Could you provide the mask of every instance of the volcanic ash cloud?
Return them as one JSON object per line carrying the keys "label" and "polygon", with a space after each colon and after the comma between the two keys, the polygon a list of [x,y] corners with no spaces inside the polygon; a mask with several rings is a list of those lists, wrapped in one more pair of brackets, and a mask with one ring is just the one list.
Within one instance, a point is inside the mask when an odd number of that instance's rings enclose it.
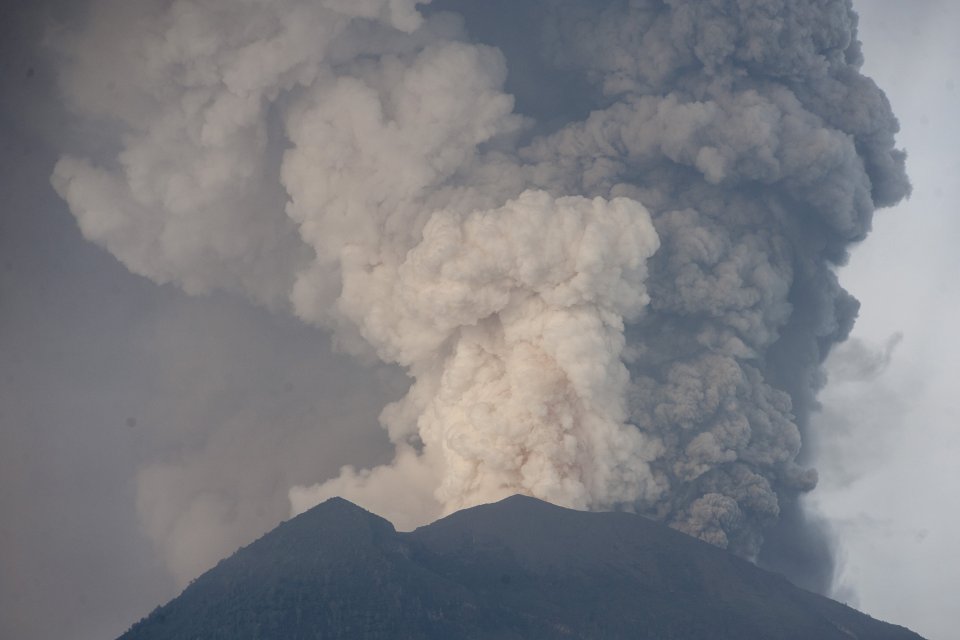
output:
{"label": "volcanic ash cloud", "polygon": [[[398,264],[370,264],[369,255],[345,271],[340,306],[384,359],[406,365],[416,381],[409,394],[382,414],[392,439],[406,452],[392,466],[357,475],[353,470],[329,484],[291,492],[295,508],[303,509],[340,492],[373,503],[396,487],[425,483],[427,502],[437,501],[444,512],[521,492],[575,507],[610,506],[658,496],[661,490],[647,463],[659,452],[659,442],[625,423],[628,371],[622,362],[624,319],[637,317],[648,300],[643,287],[647,258],[656,250],[658,241],[646,210],[634,200],[551,196],[541,191],[527,191],[498,209],[477,211],[461,216],[445,211],[435,212],[422,229],[422,238]],[[421,456],[408,449],[410,441],[422,446]]]}
{"label": "volcanic ash cloud", "polygon": [[908,192],[903,155],[893,147],[897,124],[881,91],[858,71],[862,62],[850,2],[702,1],[417,2],[413,0],[123,3],[105,0],[94,5],[87,25],[64,40],[63,93],[78,115],[116,132],[114,153],[64,155],[52,178],[87,238],[109,250],[133,272],[196,294],[223,289],[329,330],[342,348],[404,367],[413,381],[406,397],[384,409],[381,420],[397,449],[393,463],[372,469],[344,468],[339,477],[290,491],[297,512],[336,493],[411,526],[460,508],[519,492],[578,508],[627,508],[651,515],[687,532],[752,558],[781,509],[816,484],[816,473],[798,464],[805,422],[822,379],[820,363],[851,328],[858,306],[833,274],[850,244],[866,237],[875,207],[893,204]]}

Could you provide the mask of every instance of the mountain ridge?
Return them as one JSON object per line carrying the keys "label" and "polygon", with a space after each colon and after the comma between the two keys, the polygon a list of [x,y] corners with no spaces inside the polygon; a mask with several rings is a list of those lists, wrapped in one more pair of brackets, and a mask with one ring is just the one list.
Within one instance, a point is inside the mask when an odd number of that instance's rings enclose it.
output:
{"label": "mountain ridge", "polygon": [[120,640],[240,639],[295,640],[302,638],[485,638],[534,640],[560,638],[752,639],[923,640],[912,631],[876,620],[842,604],[795,587],[782,576],[767,572],[738,557],[638,515],[619,512],[578,512],[520,495],[499,502],[465,509],[410,532],[397,532],[390,522],[341,498],[334,498],[286,522],[218,564],[189,585],[180,596],[134,625]]}

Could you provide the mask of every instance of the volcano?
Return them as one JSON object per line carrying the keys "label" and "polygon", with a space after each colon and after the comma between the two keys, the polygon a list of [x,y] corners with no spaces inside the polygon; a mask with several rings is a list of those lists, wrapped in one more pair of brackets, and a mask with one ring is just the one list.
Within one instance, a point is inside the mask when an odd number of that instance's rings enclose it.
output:
{"label": "volcano", "polygon": [[340,498],[331,499],[286,522],[228,558],[190,584],[181,595],[134,625],[120,640],[235,640],[495,638],[525,640],[585,638],[617,639],[730,640],[920,640],[920,636],[904,628],[878,621],[845,605],[794,586],[782,576],[761,569],[743,559],[638,515],[620,512],[580,512],[519,495],[501,501],[464,510],[408,533],[399,532],[386,520]]}

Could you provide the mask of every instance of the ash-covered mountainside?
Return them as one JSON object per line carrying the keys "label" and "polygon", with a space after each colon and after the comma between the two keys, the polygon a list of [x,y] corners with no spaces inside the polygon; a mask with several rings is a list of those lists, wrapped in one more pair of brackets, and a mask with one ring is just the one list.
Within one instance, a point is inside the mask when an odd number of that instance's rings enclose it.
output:
{"label": "ash-covered mountainside", "polygon": [[467,509],[409,533],[398,533],[389,522],[342,499],[332,499],[283,524],[201,576],[178,597],[132,627],[120,640],[237,640],[483,638],[536,640],[582,638],[787,640],[920,640],[920,636],[906,629],[881,622],[841,604],[795,587],[781,576],[763,570],[727,552],[642,517],[625,513],[588,513],[561,508],[529,497],[514,496],[498,503]]}

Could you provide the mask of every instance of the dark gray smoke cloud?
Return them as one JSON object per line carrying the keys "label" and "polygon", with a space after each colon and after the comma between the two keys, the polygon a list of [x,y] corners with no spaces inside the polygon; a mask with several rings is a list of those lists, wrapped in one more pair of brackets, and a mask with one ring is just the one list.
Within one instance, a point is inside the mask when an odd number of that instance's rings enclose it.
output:
{"label": "dark gray smoke cloud", "polygon": [[[409,526],[465,506],[521,492],[578,508],[633,508],[705,540],[786,571],[807,587],[826,589],[832,570],[827,537],[800,509],[799,497],[818,481],[801,447],[829,348],[847,337],[859,307],[834,274],[851,244],[866,238],[875,207],[892,205],[909,192],[903,153],[893,148],[897,123],[882,92],[862,74],[855,16],[848,1],[436,1],[428,6],[409,0],[155,3],[104,0],[95,3],[86,27],[61,39],[63,93],[78,115],[118,133],[115,153],[69,153],[58,162],[52,180],[88,238],[110,251],[134,272],[197,294],[224,289],[332,332],[342,349],[404,367],[413,381],[409,392],[380,415],[397,453],[393,462],[368,470],[345,468],[338,477],[290,491],[295,510],[339,493]],[[142,495],[163,491],[146,478]]]}

